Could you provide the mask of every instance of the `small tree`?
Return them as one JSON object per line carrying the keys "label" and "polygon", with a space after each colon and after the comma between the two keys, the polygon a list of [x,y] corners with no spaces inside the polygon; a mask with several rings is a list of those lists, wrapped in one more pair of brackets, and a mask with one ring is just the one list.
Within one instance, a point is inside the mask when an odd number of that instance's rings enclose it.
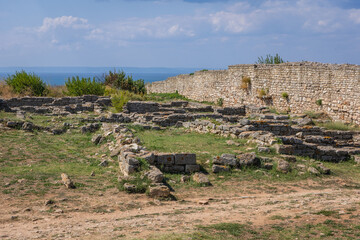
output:
{"label": "small tree", "polygon": [[265,59],[261,56],[262,57],[258,57],[258,61],[255,63],[262,64],[277,64],[284,63],[284,60],[277,54],[274,56],[273,56],[269,54],[267,54]]}
{"label": "small tree", "polygon": [[103,79],[104,84],[113,88],[122,90],[126,90],[139,94],[144,94],[146,91],[145,87],[144,80],[140,79],[138,80],[133,80],[133,78],[130,74],[130,76],[126,76],[126,74],[124,71],[116,72],[116,70],[113,71],[115,72],[109,71],[109,74],[108,74],[103,77],[104,81]]}

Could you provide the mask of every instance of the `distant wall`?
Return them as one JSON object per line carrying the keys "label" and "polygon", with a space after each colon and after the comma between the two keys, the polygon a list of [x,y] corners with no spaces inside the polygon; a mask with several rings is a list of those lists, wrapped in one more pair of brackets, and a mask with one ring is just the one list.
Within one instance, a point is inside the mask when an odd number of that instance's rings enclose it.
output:
{"label": "distant wall", "polygon": [[[228,70],[223,70],[196,72],[194,75],[182,75],[171,77],[164,81],[155,82],[147,85],[147,91],[156,93],[173,92],[177,91],[188,98],[200,101],[211,101],[215,102],[220,98],[224,98],[224,106],[236,106],[244,104],[267,105],[272,105],[279,110],[290,110],[295,113],[301,113],[307,110],[322,111],[326,113],[335,120],[340,120],[360,124],[360,66],[356,65],[342,64],[344,65],[315,63],[309,62],[298,62],[296,63],[286,63],[274,65],[264,64],[255,64],[233,65],[228,67]],[[241,88],[243,76],[251,77],[251,84],[248,89]],[[269,93],[263,98],[259,98],[259,91],[263,89]],[[288,100],[282,97],[283,91],[289,95]],[[323,101],[321,107],[315,103],[320,99]]]}

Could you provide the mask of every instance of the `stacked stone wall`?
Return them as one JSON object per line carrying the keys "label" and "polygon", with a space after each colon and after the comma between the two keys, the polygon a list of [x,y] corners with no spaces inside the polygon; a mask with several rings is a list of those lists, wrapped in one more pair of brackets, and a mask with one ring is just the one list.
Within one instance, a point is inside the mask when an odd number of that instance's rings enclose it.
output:
{"label": "stacked stone wall", "polygon": [[[360,66],[345,64],[341,65],[306,62],[300,62],[296,63],[285,63],[276,65],[258,64],[233,65],[228,67],[228,70],[221,70],[197,72],[193,75],[180,75],[175,77],[171,77],[164,81],[156,82],[147,85],[148,92],[161,93],[178,91],[181,94],[189,98],[200,101],[211,101],[215,102],[221,97],[224,102],[224,106],[237,106],[246,105],[273,106],[277,109],[283,111],[290,111],[296,113],[302,113],[309,110],[314,111],[322,111],[326,113],[335,120],[338,120],[360,124]],[[251,82],[248,88],[244,89],[242,86],[242,77],[250,77]],[[259,90],[267,93],[264,97],[259,97]],[[289,97],[285,99],[281,93],[287,93]],[[317,100],[321,100],[322,104],[317,104]]]}

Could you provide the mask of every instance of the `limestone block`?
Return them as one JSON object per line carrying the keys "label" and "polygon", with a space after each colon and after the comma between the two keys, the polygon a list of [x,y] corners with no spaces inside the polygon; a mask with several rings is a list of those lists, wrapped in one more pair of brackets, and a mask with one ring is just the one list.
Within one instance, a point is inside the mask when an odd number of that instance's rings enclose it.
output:
{"label": "limestone block", "polygon": [[161,165],[174,165],[175,160],[174,159],[174,155],[172,154],[164,153],[160,153],[155,156],[155,160],[156,164]]}
{"label": "limestone block", "polygon": [[182,154],[174,154],[175,160],[175,165],[192,165],[196,164],[196,154],[186,153]]}

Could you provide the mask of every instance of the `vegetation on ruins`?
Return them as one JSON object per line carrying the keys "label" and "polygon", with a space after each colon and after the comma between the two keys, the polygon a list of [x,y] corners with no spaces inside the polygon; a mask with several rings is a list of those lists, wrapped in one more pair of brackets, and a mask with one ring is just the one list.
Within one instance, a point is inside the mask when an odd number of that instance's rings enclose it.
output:
{"label": "vegetation on ruins", "polygon": [[263,56],[259,57],[258,56],[258,61],[255,63],[260,64],[277,64],[284,63],[284,60],[279,56],[280,55],[276,53],[276,54],[277,55],[273,56],[269,54],[267,54],[265,58]]}
{"label": "vegetation on ruins", "polygon": [[281,96],[283,97],[281,98],[288,99],[289,97],[289,96],[287,92],[282,92]]}
{"label": "vegetation on ruins", "polygon": [[316,102],[316,105],[321,106],[322,106],[322,99],[317,99],[319,100],[316,100],[315,104]]}
{"label": "vegetation on ruins", "polygon": [[24,94],[32,96],[41,96],[46,95],[47,92],[47,88],[46,83],[42,81],[40,77],[33,73],[28,73],[23,70],[21,71],[16,71],[16,73],[12,75],[5,79],[5,82],[11,87],[14,92],[20,94]]}
{"label": "vegetation on ruins", "polygon": [[241,82],[241,88],[245,90],[249,89],[251,82],[251,78],[247,76],[243,76]]}
{"label": "vegetation on ruins", "polygon": [[263,99],[267,97],[268,95],[268,89],[259,89],[258,92],[258,98]]}
{"label": "vegetation on ruins", "polygon": [[75,76],[77,77],[68,78],[68,79],[65,83],[67,90],[65,93],[67,95],[72,96],[93,95],[100,95],[98,96],[104,95],[105,89],[105,85],[101,82],[96,80],[94,76],[93,80],[90,79],[92,78],[79,78],[79,76]]}
{"label": "vegetation on ruins", "polygon": [[218,106],[223,106],[223,102],[224,102],[223,98],[218,98],[217,103]]}

